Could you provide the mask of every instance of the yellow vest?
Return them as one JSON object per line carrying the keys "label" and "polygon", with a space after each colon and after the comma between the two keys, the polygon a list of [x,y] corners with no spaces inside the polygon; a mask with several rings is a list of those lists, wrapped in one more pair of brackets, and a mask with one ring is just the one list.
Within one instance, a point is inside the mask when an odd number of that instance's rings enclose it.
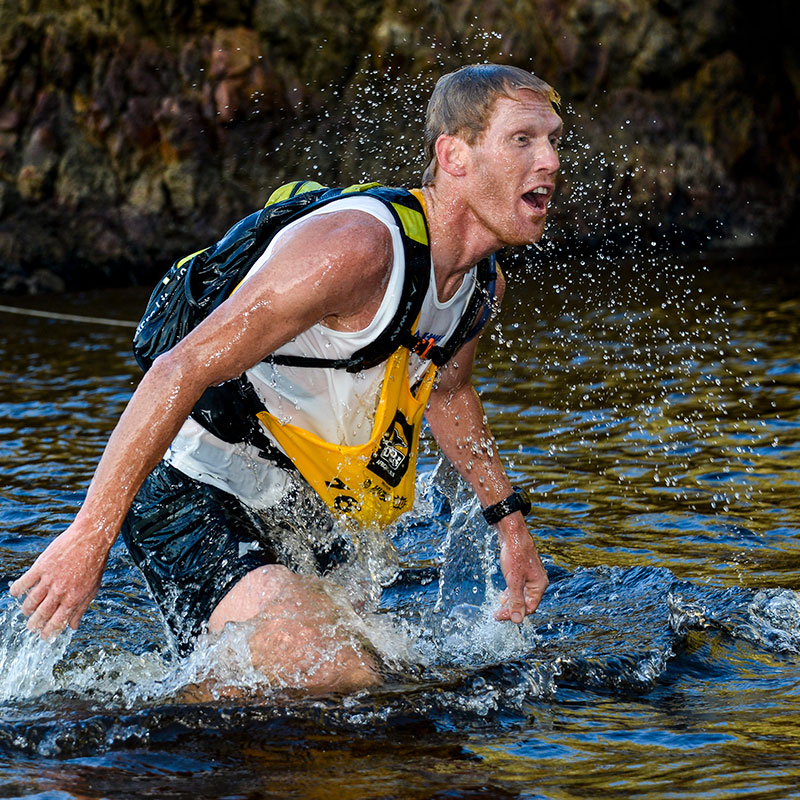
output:
{"label": "yellow vest", "polygon": [[257,415],[305,478],[336,516],[345,518],[362,527],[385,527],[411,508],[414,500],[417,453],[422,421],[437,370],[433,364],[429,365],[415,393],[410,389],[408,371],[409,350],[401,347],[388,359],[378,406],[370,437],[365,444],[353,446],[333,444],[299,427],[282,423],[267,410]]}

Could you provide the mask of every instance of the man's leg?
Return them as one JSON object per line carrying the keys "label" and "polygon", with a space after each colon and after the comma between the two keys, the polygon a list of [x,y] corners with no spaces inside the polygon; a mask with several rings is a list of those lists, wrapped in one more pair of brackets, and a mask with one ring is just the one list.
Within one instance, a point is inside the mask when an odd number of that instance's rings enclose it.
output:
{"label": "man's leg", "polygon": [[223,598],[210,617],[208,625],[210,632],[218,632],[228,623],[252,621],[255,627],[249,639],[253,664],[276,686],[306,689],[313,692],[351,691],[376,685],[381,681],[375,660],[363,643],[353,625],[355,612],[347,600],[332,597],[323,580],[311,576],[299,575],[280,565],[268,565],[249,572]]}
{"label": "man's leg", "polygon": [[254,621],[255,629],[249,638],[253,662],[275,685],[319,691],[347,691],[379,683],[375,662],[354,631],[354,610],[345,598],[334,600],[321,579],[294,573],[276,562],[282,559],[268,543],[269,534],[262,522],[230,495],[214,487],[196,481],[162,462],[145,481],[123,526],[123,537],[135,562],[140,567],[182,653],[190,652],[198,635],[207,630],[218,632],[229,622]]}

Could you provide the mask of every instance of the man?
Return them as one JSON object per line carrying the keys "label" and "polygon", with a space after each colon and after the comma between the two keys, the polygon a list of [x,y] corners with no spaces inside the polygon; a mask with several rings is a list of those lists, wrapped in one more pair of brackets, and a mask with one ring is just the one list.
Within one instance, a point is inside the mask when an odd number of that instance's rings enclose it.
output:
{"label": "man", "polygon": [[[286,428],[327,447],[361,447],[396,375],[382,365],[354,374],[328,369],[302,369],[263,361],[272,354],[324,355],[330,349],[346,357],[379,333],[396,309],[403,278],[403,235],[375,198],[346,195],[287,226],[271,243],[240,287],[180,342],[156,359],[138,387],[110,439],[77,518],[12,586],[12,595],[23,596],[29,627],[48,637],[78,622],[97,592],[110,550],[121,528],[177,639],[185,644],[202,631],[219,632],[227,623],[249,621],[252,663],[276,682],[313,689],[352,689],[377,682],[377,664],[357,636],[338,624],[351,612],[306,565],[298,575],[296,561],[260,527],[308,484],[245,445],[226,445],[188,415],[206,389],[244,374],[271,412],[258,416],[284,450],[293,446],[280,438]],[[429,103],[425,136],[428,164],[419,196],[426,215],[432,270],[418,324],[432,341],[445,342],[466,314],[474,287],[475,265],[504,246],[530,244],[541,238],[559,164],[557,150],[561,130],[556,91],[530,73],[509,66],[480,65],[463,68],[439,80]],[[519,623],[539,605],[548,580],[489,431],[471,377],[476,341],[473,337],[440,371],[434,385],[426,365],[399,349],[403,386],[428,381],[427,422],[442,451],[470,484],[499,532],[501,568],[508,586],[495,618]],[[324,557],[335,562],[336,539],[326,542]],[[502,299],[504,280],[498,274],[497,299]],[[322,494],[336,480],[319,483]]]}

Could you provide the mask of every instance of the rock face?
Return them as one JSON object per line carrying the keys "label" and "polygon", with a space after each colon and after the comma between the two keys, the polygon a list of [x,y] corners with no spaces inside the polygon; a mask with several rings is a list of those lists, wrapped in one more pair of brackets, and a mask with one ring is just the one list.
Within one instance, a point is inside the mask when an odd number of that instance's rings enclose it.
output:
{"label": "rock face", "polygon": [[261,205],[273,187],[299,176],[334,184],[370,179],[413,186],[421,174],[420,133],[426,99],[437,76],[464,63],[492,60],[528,67],[557,87],[565,101],[564,176],[560,198],[553,210],[552,238],[588,245],[664,240],[669,244],[768,244],[797,238],[800,149],[799,123],[800,65],[789,23],[789,0],[760,15],[742,0],[539,0],[362,3],[357,0],[120,0],[0,0],[0,291],[22,291],[150,281],[177,257],[211,243],[235,220]]}

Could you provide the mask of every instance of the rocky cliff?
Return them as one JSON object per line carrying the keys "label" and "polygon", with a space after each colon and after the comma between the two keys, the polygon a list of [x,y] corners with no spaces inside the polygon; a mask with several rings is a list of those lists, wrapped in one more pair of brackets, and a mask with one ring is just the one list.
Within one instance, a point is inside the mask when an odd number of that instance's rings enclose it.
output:
{"label": "rocky cliff", "polygon": [[332,184],[369,178],[411,186],[421,171],[420,128],[427,94],[438,75],[465,62],[496,60],[528,67],[557,87],[565,100],[564,179],[550,234],[556,241],[593,247],[663,241],[670,245],[765,244],[796,239],[798,218],[800,66],[785,0],[762,14],[741,0],[388,0],[382,3],[331,0],[0,0],[0,290],[19,291],[150,281],[176,257],[211,242],[237,218],[260,206],[271,188],[292,177],[313,177]]}

